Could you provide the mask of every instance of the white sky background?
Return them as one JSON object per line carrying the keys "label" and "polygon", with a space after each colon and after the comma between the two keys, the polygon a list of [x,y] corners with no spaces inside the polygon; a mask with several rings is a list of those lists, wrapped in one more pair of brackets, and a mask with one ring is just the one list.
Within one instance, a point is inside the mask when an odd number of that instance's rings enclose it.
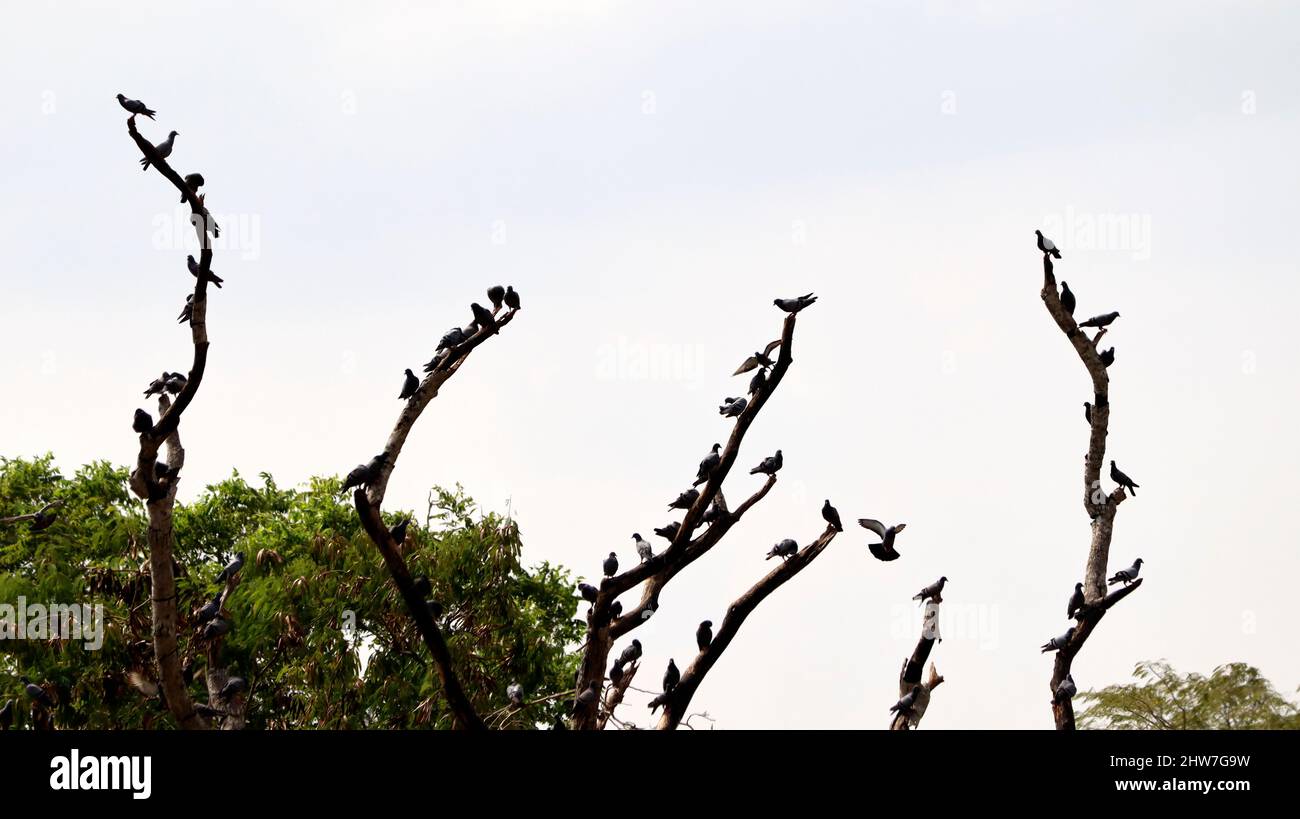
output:
{"label": "white sky background", "polygon": [[[283,486],[345,470],[379,451],[397,415],[402,368],[417,368],[490,283],[514,283],[525,308],[503,336],[484,346],[428,410],[402,454],[387,505],[422,509],[428,485],[460,483],[490,509],[515,508],[529,560],[556,560],[592,578],[610,548],[634,561],[629,534],[667,523],[666,506],[729,427],[715,406],[748,382],[727,374],[781,327],[772,298],[815,290],[822,299],[799,319],[792,370],[750,433],[726,492],[735,503],[761,484],[747,469],[780,446],[787,462],[776,488],[721,545],[669,586],[660,615],[637,633],[647,652],[641,685],[655,685],[669,656],[688,663],[700,619],[721,620],[727,604],[773,566],[762,557],[783,536],[807,542],[821,531],[820,502],[830,496],[844,516],[908,522],[895,564],[873,561],[856,525],[755,612],[693,702],[728,727],[883,727],[921,618],[909,596],[942,573],[950,578],[936,663],[947,678],[926,718],[926,728],[1050,728],[1049,659],[1037,646],[1066,627],[1065,604],[1085,562],[1090,527],[1080,502],[1088,376],[1042,306],[1033,228],[1046,225],[1065,253],[1056,270],[1078,293],[1080,317],[1117,309],[1109,454],[1142,485],[1118,516],[1111,568],[1145,557],[1146,585],[1107,617],[1074,666],[1081,689],[1125,680],[1136,661],[1164,657],[1188,672],[1235,660],[1255,664],[1286,693],[1300,685],[1290,579],[1300,567],[1292,509],[1297,495],[1296,192],[1300,184],[1300,11],[1286,4],[802,3],[598,3],[280,5],[272,11],[170,1],[152,5],[13,5],[0,36],[6,103],[0,110],[0,348],[0,453],[55,452],[66,469],[99,457],[129,464],[137,448],[129,419],[151,377],[190,364],[190,333],[173,321],[192,283],[183,262],[195,239],[169,240],[166,220],[184,219],[170,185],[141,171],[114,94],[143,99],[160,113],[141,130],[156,141],[179,130],[173,166],[206,175],[209,206],[237,246],[218,249],[213,266],[228,284],[211,295],[209,371],[181,430],[188,454],[183,497],[231,473],[271,472]],[[1085,228],[1100,218],[1137,219],[1133,235],[1090,240]],[[675,362],[664,372],[636,367],[648,354]],[[641,698],[624,715],[645,722]]]}

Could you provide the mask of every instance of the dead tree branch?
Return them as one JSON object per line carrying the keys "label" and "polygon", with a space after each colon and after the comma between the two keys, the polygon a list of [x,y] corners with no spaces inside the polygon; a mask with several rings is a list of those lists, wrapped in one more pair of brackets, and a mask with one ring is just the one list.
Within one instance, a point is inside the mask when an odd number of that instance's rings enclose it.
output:
{"label": "dead tree branch", "polygon": [[931,661],[928,679],[922,683],[922,669],[936,642],[941,640],[938,628],[938,613],[942,598],[937,596],[927,602],[923,618],[921,635],[911,657],[904,661],[899,677],[899,697],[905,697],[916,685],[921,688],[916,697],[912,707],[908,712],[895,714],[889,730],[906,730],[915,729],[926,712],[933,690],[945,680],[938,672]]}

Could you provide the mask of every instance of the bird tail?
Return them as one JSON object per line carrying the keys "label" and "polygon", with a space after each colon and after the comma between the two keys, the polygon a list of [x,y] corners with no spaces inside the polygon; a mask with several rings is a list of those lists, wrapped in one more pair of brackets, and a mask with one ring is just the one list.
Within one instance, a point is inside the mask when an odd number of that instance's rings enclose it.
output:
{"label": "bird tail", "polygon": [[146,109],[142,114],[152,120],[154,119],[154,114],[156,114],[156,110]]}
{"label": "bird tail", "polygon": [[1041,653],[1046,653],[1050,652],[1052,648],[1050,643],[1042,646],[1041,649]]}
{"label": "bird tail", "polygon": [[1059,250],[1053,248],[1052,252],[1052,256],[1056,259],[1060,259],[1061,257]]}

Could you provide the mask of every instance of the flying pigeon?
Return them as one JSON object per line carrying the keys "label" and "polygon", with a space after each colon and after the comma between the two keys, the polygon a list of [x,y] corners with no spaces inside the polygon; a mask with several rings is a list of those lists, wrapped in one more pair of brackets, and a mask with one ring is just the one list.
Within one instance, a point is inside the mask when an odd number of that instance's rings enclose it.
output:
{"label": "flying pigeon", "polygon": [[1118,311],[1095,316],[1079,324],[1080,327],[1091,327],[1102,328],[1109,325],[1121,315]]}
{"label": "flying pigeon", "polygon": [[642,646],[638,639],[633,639],[630,645],[624,648],[619,656],[618,661],[620,665],[629,665],[633,663],[642,656]]}
{"label": "flying pigeon", "polygon": [[413,589],[417,596],[424,598],[428,597],[431,593],[431,584],[427,575],[419,575],[413,579]]}
{"label": "flying pigeon", "polygon": [[730,398],[725,401],[723,405],[719,407],[719,413],[725,417],[738,417],[746,409],[748,402],[746,398],[742,397],[734,398]]}
{"label": "flying pigeon", "polygon": [[641,562],[645,562],[649,560],[653,557],[653,551],[650,543],[642,539],[639,533],[635,533],[631,536],[634,539],[636,550]]}
{"label": "flying pigeon", "polygon": [[922,690],[920,685],[914,685],[909,693],[900,698],[894,705],[889,708],[890,712],[900,714],[909,714],[914,706],[917,698]]}
{"label": "flying pigeon", "polygon": [[1117,484],[1131,491],[1134,496],[1136,496],[1136,490],[1140,485],[1136,484],[1130,477],[1118,469],[1114,460],[1110,461],[1110,478]]}
{"label": "flying pigeon", "polygon": [[20,681],[24,684],[26,692],[33,700],[49,708],[54,708],[54,703],[42,686],[35,684],[27,676],[20,676]]}
{"label": "flying pigeon", "polygon": [[1041,653],[1046,653],[1063,649],[1073,637],[1076,628],[1072,625],[1066,632],[1050,640],[1041,647]]}
{"label": "flying pigeon", "polygon": [[493,311],[499,310],[503,302],[505,294],[505,289],[499,285],[494,285],[487,290],[487,296],[493,307]]}
{"label": "flying pigeon", "polygon": [[419,386],[419,380],[414,374],[410,368],[405,369],[405,376],[399,399],[405,400],[411,398],[415,393]]}
{"label": "flying pigeon", "polygon": [[1072,675],[1068,675],[1057,687],[1053,701],[1055,703],[1059,703],[1073,698],[1077,692],[1077,688],[1072,678]]}
{"label": "flying pigeon", "polygon": [[[205,184],[204,178],[199,172],[185,175],[184,180],[186,185],[192,192],[197,193],[198,188]],[[186,201],[186,197],[182,196],[179,202],[183,203]]]}
{"label": "flying pigeon", "polygon": [[1067,605],[1067,618],[1074,618],[1079,610],[1085,605],[1085,596],[1083,590],[1083,583],[1076,583],[1076,585]]}
{"label": "flying pigeon", "polygon": [[781,557],[783,561],[795,555],[799,551],[799,546],[795,540],[786,538],[775,544],[766,556],[765,560],[774,557]]}
{"label": "flying pigeon", "polygon": [[663,527],[658,527],[653,530],[655,534],[670,541],[675,540],[680,527],[680,522],[671,522]]}
{"label": "flying pigeon", "polygon": [[757,368],[766,368],[774,366],[774,362],[770,357],[771,352],[780,346],[782,340],[778,339],[767,344],[763,351],[755,353],[745,360],[732,375],[739,375]]}
{"label": "flying pigeon", "polygon": [[116,97],[120,105],[126,110],[134,115],[138,114],[153,119],[156,111],[148,108],[143,102],[126,98],[124,95],[119,93]]}
{"label": "flying pigeon", "polygon": [[205,623],[217,616],[220,611],[223,593],[218,593],[213,599],[200,608],[197,613],[195,618],[197,623]]}
{"label": "flying pigeon", "polygon": [[177,318],[177,323],[182,324],[189,323],[192,318],[193,306],[193,293],[186,295],[186,303]]}
{"label": "flying pigeon", "polygon": [[1092,422],[1092,404],[1089,402],[1084,402],[1085,412],[1085,420],[1090,426]]}
{"label": "flying pigeon", "polygon": [[407,530],[411,520],[408,516],[392,526],[389,530],[390,536],[396,545],[402,545],[406,536]]}
{"label": "flying pigeon", "polygon": [[712,621],[706,620],[701,622],[696,632],[697,644],[698,648],[702,651],[708,648],[711,643],[713,638],[712,625]]}
{"label": "flying pigeon", "polygon": [[39,532],[49,528],[57,519],[57,513],[51,512],[38,511],[34,515],[29,525],[30,532]]}
{"label": "flying pigeon", "polygon": [[578,589],[583,599],[589,602],[595,603],[598,593],[598,589],[590,584],[584,583],[578,583]]}
{"label": "flying pigeon", "polygon": [[814,303],[818,298],[811,293],[792,299],[775,299],[773,303],[782,310],[791,313],[796,313]]}
{"label": "flying pigeon", "polygon": [[721,461],[720,448],[720,444],[716,443],[712,447],[710,454],[700,462],[696,479],[693,486],[697,486],[706,482],[711,476],[713,471],[717,468]]}
{"label": "flying pigeon", "polygon": [[625,672],[622,664],[616,660],[609,672],[609,678],[613,684],[618,687],[621,683]]}
{"label": "flying pigeon", "polygon": [[1076,306],[1076,300],[1075,296],[1069,288],[1068,283],[1062,280],[1061,285],[1060,299],[1062,306],[1067,314],[1072,316]]}
{"label": "flying pigeon", "polygon": [[1143,560],[1139,557],[1129,568],[1118,571],[1108,580],[1109,585],[1114,585],[1122,581],[1126,586],[1137,579]]}
{"label": "flying pigeon", "polygon": [[946,575],[934,583],[925,587],[916,595],[912,599],[924,602],[927,600],[933,600],[939,598],[947,581]]}
{"label": "flying pigeon", "polygon": [[245,553],[241,551],[236,553],[235,557],[228,563],[216,577],[214,582],[220,583],[228,580],[241,570],[244,564],[245,558]]}
{"label": "flying pigeon", "polygon": [[759,465],[752,469],[749,474],[760,474],[773,475],[783,467],[783,460],[782,451],[778,449],[774,455],[764,458]]}
{"label": "flying pigeon", "polygon": [[471,308],[475,322],[481,327],[486,328],[490,331],[496,332],[496,320],[492,313],[482,306],[475,302],[471,304]]}
{"label": "flying pigeon", "polygon": [[1049,254],[1055,258],[1060,259],[1061,255],[1054,242],[1043,235],[1040,230],[1036,230],[1035,233],[1037,237],[1037,248],[1045,254]]}
{"label": "flying pigeon", "polygon": [[220,697],[225,700],[229,700],[238,694],[247,690],[247,682],[243,677],[230,677],[220,691]]}
{"label": "flying pigeon", "polygon": [[13,723],[14,703],[14,699],[8,699],[0,709],[0,731],[9,730]]}
{"label": "flying pigeon", "polygon": [[[154,146],[161,157],[165,159],[171,155],[174,145],[174,139],[179,133],[175,131],[171,131],[168,136],[167,140]],[[139,160],[143,171],[147,171],[151,164],[151,160],[147,157],[144,157]]]}
{"label": "flying pigeon", "polygon": [[134,414],[132,427],[135,432],[143,434],[149,432],[153,427],[153,420],[150,414],[141,409],[136,409]]}
{"label": "flying pigeon", "polygon": [[698,490],[691,488],[679,494],[677,498],[667,507],[670,509],[690,509],[699,496]]}
{"label": "flying pigeon", "polygon": [[504,302],[506,306],[513,310],[516,310],[520,308],[520,298],[518,293],[514,291],[513,286],[507,286],[506,292],[504,296]]}
{"label": "flying pigeon", "polygon": [[828,499],[826,499],[821,511],[824,520],[833,527],[836,532],[843,532],[843,526],[838,511],[833,507]]}
{"label": "flying pigeon", "polygon": [[521,708],[524,704],[524,694],[522,686],[517,683],[513,683],[507,686],[507,697],[511,705],[516,708]]}
{"label": "flying pigeon", "polygon": [[663,692],[668,695],[676,688],[680,680],[680,673],[675,664],[674,660],[670,658],[663,680]]}
{"label": "flying pigeon", "polygon": [[588,685],[578,696],[575,701],[575,710],[586,708],[596,703],[598,699],[600,682],[593,680]]}
{"label": "flying pigeon", "polygon": [[201,634],[202,639],[209,640],[223,635],[229,632],[232,627],[232,623],[227,619],[217,616],[207,623],[204,627]]}
{"label": "flying pigeon", "polygon": [[[201,267],[192,255],[187,255],[187,265],[191,275],[197,278],[199,274]],[[213,283],[216,287],[221,288],[224,280],[210,270],[207,272],[207,279]]]}
{"label": "flying pigeon", "polygon": [[858,519],[860,526],[874,532],[882,538],[882,542],[869,544],[869,549],[874,557],[882,561],[889,561],[896,560],[900,555],[893,546],[896,534],[904,530],[907,524],[899,524],[887,527],[879,521],[872,519]]}
{"label": "flying pigeon", "polygon": [[767,372],[763,369],[759,369],[755,374],[748,385],[747,392],[750,395],[755,395],[765,389],[767,385]]}
{"label": "flying pigeon", "polygon": [[611,551],[608,556],[604,561],[602,566],[605,576],[610,577],[614,576],[617,572],[619,563],[615,552]]}

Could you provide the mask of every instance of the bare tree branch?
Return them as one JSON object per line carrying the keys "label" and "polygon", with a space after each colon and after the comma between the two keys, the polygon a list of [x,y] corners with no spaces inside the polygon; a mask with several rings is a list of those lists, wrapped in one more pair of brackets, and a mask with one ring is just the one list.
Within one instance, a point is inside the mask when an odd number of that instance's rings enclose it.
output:
{"label": "bare tree branch", "polygon": [[910,693],[915,685],[921,687],[909,712],[895,714],[891,722],[890,730],[908,730],[916,728],[928,708],[932,691],[945,680],[937,671],[932,661],[928,679],[922,684],[922,669],[936,642],[941,640],[938,629],[938,612],[942,599],[940,595],[927,602],[923,619],[921,635],[910,659],[904,661],[899,677],[899,693],[900,699]]}

